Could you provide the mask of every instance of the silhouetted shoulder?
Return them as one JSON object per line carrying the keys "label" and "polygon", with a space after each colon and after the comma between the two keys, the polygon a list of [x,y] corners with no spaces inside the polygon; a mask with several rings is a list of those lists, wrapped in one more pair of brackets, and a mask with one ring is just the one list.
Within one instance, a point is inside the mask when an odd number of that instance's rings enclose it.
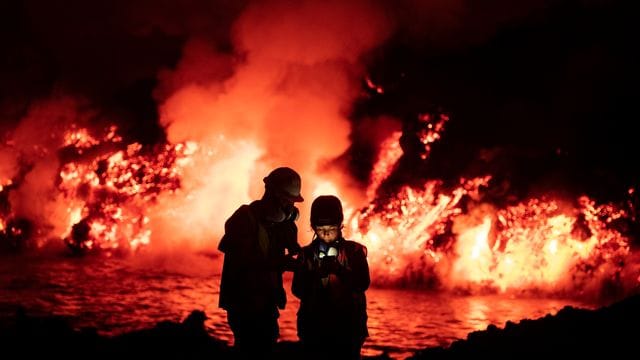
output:
{"label": "silhouetted shoulder", "polygon": [[343,245],[349,254],[353,254],[362,253],[366,258],[368,251],[366,247],[366,246],[352,240],[344,240],[344,245]]}
{"label": "silhouetted shoulder", "polygon": [[243,238],[251,235],[252,222],[254,222],[250,205],[245,204],[239,207],[225,222],[225,233],[220,242],[218,248],[221,251],[226,253],[238,245],[238,240],[233,240],[236,239]]}

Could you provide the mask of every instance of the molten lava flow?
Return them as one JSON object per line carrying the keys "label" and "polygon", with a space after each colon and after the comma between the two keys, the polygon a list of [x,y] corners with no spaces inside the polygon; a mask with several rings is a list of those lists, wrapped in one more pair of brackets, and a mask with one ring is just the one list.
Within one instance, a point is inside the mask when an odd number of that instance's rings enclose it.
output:
{"label": "molten lava flow", "polygon": [[[135,143],[124,146],[120,144],[122,139],[115,134],[116,129],[112,127],[108,133],[100,140],[93,138],[86,129],[75,129],[65,134],[65,145],[77,155],[77,160],[68,162],[62,166],[58,187],[70,205],[68,211],[71,220],[67,232],[61,235],[72,249],[79,251],[95,249],[117,249],[132,250],[149,243],[151,232],[148,226],[149,218],[145,212],[161,192],[174,191],[180,187],[181,165],[198,149],[195,143],[184,143],[173,145],[165,145],[155,153],[145,152],[140,144]],[[88,152],[94,152],[96,156],[83,161],[82,155]]]}
{"label": "molten lava flow", "polygon": [[446,123],[450,119],[448,115],[444,114],[438,114],[437,117],[432,114],[427,113],[419,115],[418,119],[421,126],[417,133],[418,137],[424,146],[424,150],[421,154],[421,158],[424,160],[428,157],[431,151],[431,144],[432,144],[441,138]]}
{"label": "molten lava flow", "polygon": [[[393,132],[381,146],[380,154],[371,174],[367,197],[370,204],[358,211],[345,199],[345,213],[348,220],[345,235],[368,246],[372,277],[378,284],[408,284],[445,289],[462,289],[466,291],[537,292],[578,294],[596,289],[600,283],[617,279],[630,251],[628,238],[611,226],[617,221],[629,215],[612,205],[599,205],[584,195],[575,202],[556,199],[527,199],[518,204],[501,208],[482,202],[482,190],[491,180],[491,175],[461,180],[453,188],[438,180],[428,180],[420,187],[400,186],[394,194],[385,198],[375,198],[377,189],[393,172],[403,152],[399,145],[401,132]],[[164,146],[155,152],[143,151],[143,147],[136,143],[124,146],[113,128],[101,139],[92,138],[86,129],[75,129],[65,137],[65,144],[77,158],[62,165],[58,187],[69,204],[69,226],[64,236],[68,245],[75,250],[103,249],[110,250],[120,249],[133,250],[151,242],[149,207],[162,194],[179,192],[185,167],[194,160],[194,154],[201,146],[190,142]],[[439,139],[448,117],[442,115],[434,123],[428,122],[434,118],[423,114],[419,120],[423,122],[418,134],[427,155],[432,144]],[[342,189],[331,181],[310,175],[316,186],[313,196],[329,193],[340,195]],[[207,169],[227,168],[222,164],[230,153],[219,158],[200,157],[199,167]],[[261,151],[246,149],[247,158],[240,161],[247,164],[238,177],[250,174]],[[195,214],[192,203],[186,202],[181,206],[176,198],[172,204],[191,217]],[[196,197],[200,188],[183,189],[182,200]],[[205,176],[209,178],[229,171],[221,169]],[[190,222],[172,212],[173,221]],[[211,197],[221,198],[220,190],[215,190]],[[240,202],[233,199],[229,212]]]}
{"label": "molten lava flow", "polygon": [[474,291],[496,290],[501,291],[538,291],[576,295],[584,291],[594,290],[601,283],[618,279],[630,250],[628,238],[607,225],[626,214],[611,205],[597,205],[586,197],[581,197],[575,207],[565,206],[561,208],[558,201],[533,199],[502,209],[497,209],[492,206],[480,206],[466,214],[461,205],[461,198],[489,183],[490,177],[474,179],[451,191],[444,190],[438,181],[428,181],[422,189],[403,188],[381,208],[370,207],[351,218],[347,234],[368,246],[372,276],[378,283],[423,285]]}
{"label": "molten lava flow", "polygon": [[[7,172],[16,179],[4,181],[0,193],[0,251],[37,250],[47,247],[56,248],[61,244],[76,252],[99,251],[105,254],[127,254],[154,242],[154,250],[182,248],[212,249],[226,219],[240,204],[249,202],[253,179],[257,164],[264,151],[250,141],[230,140],[222,134],[198,143],[192,141],[146,146],[136,143],[127,144],[117,133],[117,127],[110,127],[102,133],[88,128],[67,125],[64,129],[50,134],[50,143],[34,156],[37,166],[22,164],[26,172]],[[25,202],[25,195],[40,201]],[[36,172],[32,168],[45,170]]]}
{"label": "molten lava flow", "polygon": [[569,292],[591,286],[585,282],[599,281],[616,276],[620,263],[629,253],[628,239],[617,231],[607,228],[607,223],[625,214],[609,205],[596,207],[594,202],[582,196],[578,201],[577,207],[560,206],[559,201],[532,199],[517,205],[485,214],[481,224],[460,230],[456,247],[456,257],[448,285],[464,287],[484,286],[496,288],[502,291],[536,289],[551,292]]}
{"label": "molten lava flow", "polygon": [[[536,292],[575,295],[598,292],[602,284],[612,283],[622,287],[621,273],[630,253],[629,239],[613,226],[616,221],[627,218],[629,214],[611,204],[599,205],[585,196],[568,202],[557,199],[527,199],[516,205],[501,208],[482,202],[482,189],[488,185],[491,175],[469,179],[460,179],[460,185],[452,189],[444,187],[441,181],[427,180],[422,187],[402,187],[393,195],[376,201],[361,211],[346,210],[350,215],[346,235],[365,244],[369,250],[372,278],[380,284],[409,284],[434,288],[461,289],[467,291]],[[398,133],[394,133],[381,146],[378,161],[374,166],[367,195],[370,202],[381,183],[390,175],[401,156]],[[421,114],[419,120],[426,123],[418,127],[417,134],[424,146],[423,154],[429,154],[433,142],[438,140],[448,117],[443,115],[434,123],[428,122],[435,117]]]}
{"label": "molten lava flow", "polygon": [[[345,235],[368,246],[372,278],[377,284],[402,284],[432,288],[470,291],[535,292],[572,294],[595,293],[605,284],[617,285],[631,279],[635,287],[640,275],[625,265],[632,263],[630,241],[620,224],[637,218],[635,202],[631,202],[623,209],[613,204],[599,204],[585,195],[575,200],[542,197],[524,199],[504,207],[483,201],[483,191],[491,182],[491,174],[461,179],[453,185],[431,178],[418,185],[396,184],[380,190],[401,167],[405,149],[416,150],[408,164],[426,159],[434,145],[441,137],[449,117],[445,115],[421,114],[405,132],[395,131],[380,145],[380,152],[370,175],[368,188],[357,195],[366,200],[365,206],[357,208],[355,199],[345,195],[350,188],[325,169],[315,170],[327,148],[335,145],[321,132],[312,132],[313,146],[299,146],[314,150],[311,165],[301,170],[305,197],[310,200],[321,194],[336,194],[343,199],[346,222]],[[255,198],[264,186],[261,180],[271,162],[269,151],[285,142],[278,136],[259,139],[253,130],[246,139],[221,127],[219,133],[201,136],[196,144],[185,135],[185,141],[148,147],[137,143],[125,144],[115,127],[109,127],[101,137],[90,129],[72,126],[62,137],[50,137],[57,147],[37,149],[31,157],[54,153],[60,162],[53,165],[57,173],[54,194],[44,192],[56,205],[63,204],[63,214],[46,224],[13,214],[9,194],[28,181],[44,181],[44,176],[0,178],[0,242],[16,249],[27,238],[40,236],[42,228],[55,229],[45,233],[47,240],[55,236],[76,252],[103,250],[107,253],[136,250],[154,242],[178,243],[184,240],[211,249],[224,226],[224,221],[238,206]],[[50,174],[45,167],[33,167],[43,174]],[[629,189],[629,196],[636,196],[635,189]],[[42,211],[38,214],[60,213]]]}
{"label": "molten lava flow", "polygon": [[404,186],[399,192],[382,207],[369,206],[362,212],[358,213],[350,220],[348,235],[363,243],[370,249],[369,256],[371,263],[379,266],[372,266],[372,276],[381,282],[414,281],[421,281],[430,276],[430,268],[444,256],[437,248],[447,235],[450,220],[462,212],[459,203],[463,196],[487,183],[489,177],[469,180],[453,190],[445,190],[440,181],[428,181],[421,190]]}

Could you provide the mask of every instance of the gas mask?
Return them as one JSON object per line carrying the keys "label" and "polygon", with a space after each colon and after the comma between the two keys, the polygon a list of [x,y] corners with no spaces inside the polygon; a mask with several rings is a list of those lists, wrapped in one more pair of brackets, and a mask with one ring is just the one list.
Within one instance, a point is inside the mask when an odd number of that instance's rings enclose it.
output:
{"label": "gas mask", "polygon": [[287,204],[283,206],[279,206],[278,204],[269,204],[264,207],[264,218],[270,222],[279,223],[287,221],[294,221],[298,219],[299,213],[298,209],[292,204]]}
{"label": "gas mask", "polygon": [[330,256],[336,257],[338,254],[337,248],[327,245],[323,243],[320,243],[318,257],[319,259],[323,259],[325,257],[332,257]]}

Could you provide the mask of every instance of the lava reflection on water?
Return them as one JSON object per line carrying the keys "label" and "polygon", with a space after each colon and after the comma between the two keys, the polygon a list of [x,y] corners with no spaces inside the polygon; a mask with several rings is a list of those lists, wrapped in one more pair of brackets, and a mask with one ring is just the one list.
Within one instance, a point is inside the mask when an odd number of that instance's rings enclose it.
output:
{"label": "lava reflection on water", "polygon": [[[220,266],[209,257],[179,254],[138,258],[133,259],[77,258],[43,257],[32,259],[5,257],[0,265],[0,315],[11,316],[17,305],[22,305],[31,313],[54,314],[68,316],[73,325],[96,327],[101,334],[111,335],[152,326],[163,320],[179,321],[194,309],[204,310],[209,317],[206,324],[211,335],[231,343],[232,335],[226,323],[226,313],[217,307]],[[501,327],[508,320],[515,321],[525,318],[536,318],[556,312],[566,305],[593,307],[570,300],[530,298],[513,298],[496,295],[474,296],[457,296],[416,290],[371,288],[367,292],[370,336],[363,348],[364,354],[375,355],[385,351],[394,358],[404,358],[416,350],[431,346],[446,345],[457,339],[466,337],[469,332],[484,329],[491,323]],[[285,277],[289,301],[280,318],[281,340],[296,341],[296,313],[299,303],[289,292],[291,276]]]}

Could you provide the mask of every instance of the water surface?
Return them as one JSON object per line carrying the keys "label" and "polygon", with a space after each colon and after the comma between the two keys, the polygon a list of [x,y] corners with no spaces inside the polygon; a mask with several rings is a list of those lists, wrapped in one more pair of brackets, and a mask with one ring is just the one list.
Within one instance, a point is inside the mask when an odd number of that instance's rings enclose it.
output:
{"label": "water surface", "polygon": [[[226,313],[217,307],[220,272],[219,259],[198,255],[175,254],[167,256],[155,255],[124,259],[98,257],[72,258],[58,256],[33,258],[21,257],[0,257],[0,315],[11,316],[17,305],[24,305],[31,314],[54,314],[66,316],[75,327],[96,327],[101,334],[110,335],[150,327],[163,320],[180,321],[195,309],[204,310],[209,317],[206,324],[211,335],[231,343],[232,335],[226,323]],[[370,337],[365,344],[363,353],[373,355],[386,351],[394,358],[403,359],[415,350],[430,346],[447,345],[456,339],[465,338],[468,332],[485,329],[490,323],[502,327],[507,320],[516,321],[526,318],[532,319],[555,313],[566,305],[592,307],[572,300],[529,298],[515,298],[497,295],[477,296],[456,296],[416,290],[371,288],[367,291]],[[295,317],[299,302],[289,293],[287,308],[280,314],[281,340],[296,340]],[[291,276],[285,276],[286,287],[289,291]]]}

